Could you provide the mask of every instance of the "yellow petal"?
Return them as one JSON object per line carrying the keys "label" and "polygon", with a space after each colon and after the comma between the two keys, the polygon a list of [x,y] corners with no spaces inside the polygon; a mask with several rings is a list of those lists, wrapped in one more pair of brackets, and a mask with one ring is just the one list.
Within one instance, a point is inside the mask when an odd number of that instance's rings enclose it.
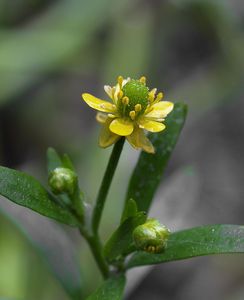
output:
{"label": "yellow petal", "polygon": [[156,122],[157,121],[148,120],[145,118],[143,119],[141,119],[139,123],[139,127],[151,132],[159,132],[165,129],[166,126],[162,123]]}
{"label": "yellow petal", "polygon": [[157,119],[161,119],[166,117],[173,109],[174,105],[172,102],[165,101],[161,101],[159,102],[154,104],[149,108],[150,110],[149,112],[145,114],[145,117],[150,118]]}
{"label": "yellow petal", "polygon": [[105,113],[98,112],[96,116],[96,119],[99,123],[104,124],[108,118],[108,115],[104,114]]}
{"label": "yellow petal", "polygon": [[133,147],[136,149],[140,149],[141,148],[145,151],[149,153],[155,153],[154,147],[153,146],[149,139],[146,136],[143,130],[138,127],[136,127],[131,135],[126,137],[128,141],[131,145]]}
{"label": "yellow petal", "polygon": [[108,85],[105,85],[104,88],[105,91],[110,98],[112,98],[112,87]]}
{"label": "yellow petal", "polygon": [[127,121],[121,118],[117,118],[113,120],[110,125],[109,128],[112,132],[121,136],[126,136],[130,135],[133,131],[134,127],[133,123],[129,121]]}
{"label": "yellow petal", "polygon": [[119,135],[115,134],[109,130],[109,126],[111,122],[111,118],[110,120],[109,117],[103,126],[100,134],[99,141],[99,146],[103,148],[106,148],[110,146],[116,142],[117,142],[117,140],[121,138]]}
{"label": "yellow petal", "polygon": [[102,100],[93,96],[93,95],[86,93],[85,92],[82,96],[85,102],[91,107],[99,111],[105,112],[112,113],[116,111],[116,106],[113,104],[104,100]]}
{"label": "yellow petal", "polygon": [[123,80],[122,85],[122,87],[132,79],[129,77],[127,77],[127,78]]}

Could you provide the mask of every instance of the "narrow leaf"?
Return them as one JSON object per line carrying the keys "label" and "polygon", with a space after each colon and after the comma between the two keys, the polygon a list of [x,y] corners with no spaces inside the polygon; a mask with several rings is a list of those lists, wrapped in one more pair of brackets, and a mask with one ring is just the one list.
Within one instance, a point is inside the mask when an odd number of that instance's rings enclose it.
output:
{"label": "narrow leaf", "polygon": [[207,226],[197,227],[171,234],[166,248],[165,252],[161,254],[151,254],[143,252],[138,252],[134,254],[128,263],[128,268],[145,265],[157,264],[172,261],[213,254],[236,253],[244,253],[244,226],[234,225],[211,225]]}
{"label": "narrow leaf", "polygon": [[49,173],[55,169],[55,168],[63,166],[62,165],[62,160],[59,155],[56,151],[55,149],[50,147],[49,149],[48,147],[47,153],[48,173]]}
{"label": "narrow leaf", "polygon": [[72,215],[72,214],[56,202],[54,198],[48,193],[36,179],[31,176],[21,172],[11,169],[4,167],[0,167],[0,195],[5,197],[19,205],[27,207],[39,213],[40,214],[72,226],[77,226],[79,225],[76,219]]}
{"label": "narrow leaf", "polygon": [[79,254],[75,243],[70,236],[68,232],[64,230],[61,226],[55,222],[53,222],[47,218],[44,218],[40,215],[35,214],[21,206],[13,206],[10,201],[1,201],[3,197],[0,197],[0,218],[4,216],[15,225],[16,229],[28,240],[33,247],[33,249],[42,259],[42,261],[48,268],[53,275],[60,283],[73,300],[76,299],[81,299],[83,288],[79,265]]}
{"label": "narrow leaf", "polygon": [[75,171],[74,165],[73,164],[69,156],[67,155],[69,154],[64,154],[62,157],[62,166],[65,168],[67,168],[73,171]]}
{"label": "narrow leaf", "polygon": [[136,200],[131,199],[130,198],[126,204],[121,220],[121,223],[123,223],[127,218],[136,216],[137,210],[137,205],[135,201]]}
{"label": "narrow leaf", "polygon": [[121,276],[113,278],[107,280],[91,295],[86,299],[88,300],[121,300],[123,296],[123,293],[125,285],[125,278],[122,274]]}
{"label": "narrow leaf", "polygon": [[165,123],[166,127],[165,131],[158,133],[151,133],[148,137],[153,144],[156,150],[156,154],[150,154],[143,152],[141,154],[130,180],[126,198],[126,202],[131,198],[136,201],[139,211],[148,211],[154,195],[159,184],[163,173],[183,127],[187,112],[187,106],[179,103],[175,105],[174,109],[166,119]]}
{"label": "narrow leaf", "polygon": [[122,256],[126,255],[131,252],[130,251],[133,244],[133,241],[132,234],[135,228],[145,222],[147,217],[146,217],[145,213],[141,212],[138,212],[135,217],[130,217],[123,222],[112,235],[105,245],[104,248],[104,254],[107,260],[111,262],[114,261]]}
{"label": "narrow leaf", "polygon": [[70,158],[67,154],[63,154],[61,157],[54,148],[50,147],[49,147],[47,151],[47,156],[48,170],[48,174],[56,168],[61,167],[70,169],[74,171],[75,171],[74,165],[73,164]]}

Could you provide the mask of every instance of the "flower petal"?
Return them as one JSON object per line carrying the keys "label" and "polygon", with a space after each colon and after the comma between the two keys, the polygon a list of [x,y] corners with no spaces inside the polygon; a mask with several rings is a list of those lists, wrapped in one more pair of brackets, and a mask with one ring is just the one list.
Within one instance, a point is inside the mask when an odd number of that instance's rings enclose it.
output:
{"label": "flower petal", "polygon": [[104,124],[108,118],[108,115],[100,112],[98,112],[96,116],[96,119],[99,123]]}
{"label": "flower petal", "polygon": [[141,129],[138,127],[136,127],[131,135],[126,137],[128,141],[131,145],[133,147],[136,149],[140,149],[141,148],[145,151],[149,153],[155,153],[155,150],[152,144],[148,138],[146,136],[143,129]]}
{"label": "flower petal", "polygon": [[161,101],[159,102],[154,104],[149,108],[150,110],[149,112],[145,114],[145,117],[150,118],[157,119],[161,119],[166,117],[173,109],[174,105],[172,102],[165,101]]}
{"label": "flower petal", "polygon": [[99,139],[99,146],[103,148],[106,148],[110,146],[116,142],[117,142],[118,139],[120,139],[120,136],[110,131],[109,126],[111,122],[111,119],[108,118],[104,124],[101,131]]}
{"label": "flower petal", "polygon": [[163,123],[155,122],[157,121],[148,120],[145,118],[144,118],[139,121],[139,127],[151,132],[159,132],[165,129],[166,127]]}
{"label": "flower petal", "polygon": [[122,87],[132,79],[129,77],[128,77],[122,81]]}
{"label": "flower petal", "polygon": [[111,99],[112,97],[112,87],[108,85],[105,85],[104,88],[104,90]]}
{"label": "flower petal", "polygon": [[112,132],[121,136],[126,136],[130,135],[133,131],[134,130],[134,126],[132,122],[124,120],[125,119],[119,118],[117,118],[113,120],[110,125],[109,128]]}
{"label": "flower petal", "polygon": [[83,93],[82,96],[85,102],[91,107],[99,111],[105,112],[112,113],[116,111],[116,106],[113,104],[104,100],[99,99],[92,95],[87,93]]}

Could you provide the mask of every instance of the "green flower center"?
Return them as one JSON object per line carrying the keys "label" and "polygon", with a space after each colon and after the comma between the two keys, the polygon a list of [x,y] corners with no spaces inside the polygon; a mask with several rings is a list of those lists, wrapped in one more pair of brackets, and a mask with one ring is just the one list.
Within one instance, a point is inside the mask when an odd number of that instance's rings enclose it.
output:
{"label": "green flower center", "polygon": [[133,80],[132,78],[132,80],[125,84],[123,88],[122,87],[123,97],[128,97],[128,103],[124,104],[122,100],[119,106],[119,111],[124,115],[129,116],[130,111],[136,111],[138,116],[138,114],[140,114],[144,113],[149,103],[148,96],[149,90],[147,86],[139,81],[140,80]]}

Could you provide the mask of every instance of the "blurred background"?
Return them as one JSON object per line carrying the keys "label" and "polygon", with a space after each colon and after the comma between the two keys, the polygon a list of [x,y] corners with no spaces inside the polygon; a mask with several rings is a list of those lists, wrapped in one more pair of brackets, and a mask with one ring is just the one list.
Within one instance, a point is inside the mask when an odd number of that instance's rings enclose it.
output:
{"label": "blurred background", "polygon": [[[134,77],[147,76],[149,87],[156,87],[164,92],[166,100],[184,102],[189,105],[188,119],[156,196],[150,215],[156,217],[173,230],[206,224],[243,224],[244,208],[244,154],[244,84],[244,2],[240,0],[156,0],[152,1],[134,0],[0,0],[0,165],[27,171],[47,186],[46,150],[50,145],[59,151],[69,153],[79,171],[80,185],[84,190],[91,204],[96,195],[111,149],[102,150],[97,147],[99,127],[95,120],[95,112],[80,100],[81,92],[88,92],[104,98],[103,84],[114,84],[118,75]],[[66,300],[71,296],[75,299],[82,299],[98,285],[101,279],[97,274],[96,266],[86,245],[75,230],[49,220],[0,198],[0,299],[37,300],[59,299]],[[191,299],[244,300],[244,255],[229,255],[198,258],[166,264],[155,267],[139,268],[129,272],[126,300]],[[128,180],[139,154],[126,145],[116,174],[103,217],[101,233],[105,241],[116,227],[122,208]]]}

